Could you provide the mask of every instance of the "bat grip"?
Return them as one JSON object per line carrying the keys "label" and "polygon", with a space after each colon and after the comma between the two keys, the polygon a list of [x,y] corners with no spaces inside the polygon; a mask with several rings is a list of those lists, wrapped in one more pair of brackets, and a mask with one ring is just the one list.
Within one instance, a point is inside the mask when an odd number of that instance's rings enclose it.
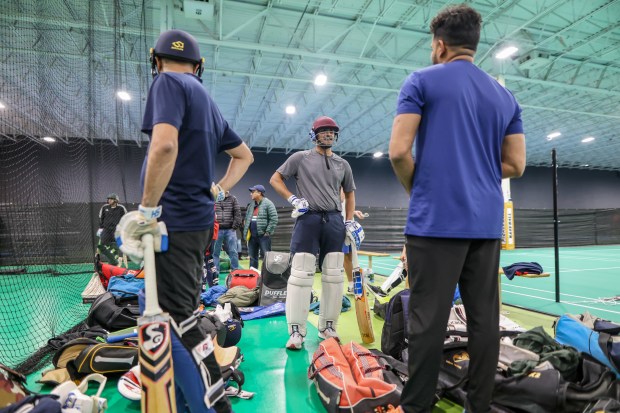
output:
{"label": "bat grip", "polygon": [[353,269],[359,269],[359,265],[358,258],[357,250],[355,242],[351,242],[351,251],[352,265]]}
{"label": "bat grip", "polygon": [[162,313],[162,311],[158,303],[155,262],[154,244],[153,235],[151,234],[144,234],[141,239],[144,256],[144,264],[145,296],[145,307],[144,316],[151,316]]}

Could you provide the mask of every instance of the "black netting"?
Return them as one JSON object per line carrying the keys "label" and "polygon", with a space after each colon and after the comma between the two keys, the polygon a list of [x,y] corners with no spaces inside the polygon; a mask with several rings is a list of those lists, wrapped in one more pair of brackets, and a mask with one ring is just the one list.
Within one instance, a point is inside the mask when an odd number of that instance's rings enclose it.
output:
{"label": "black netting", "polygon": [[139,181],[140,167],[145,154],[143,149],[134,145],[116,146],[108,141],[97,141],[91,144],[81,139],[74,139],[66,143],[58,142],[47,147],[29,139],[5,140],[0,141],[0,295],[2,302],[0,309],[0,362],[13,367],[25,361],[52,337],[73,328],[85,318],[89,307],[82,304],[80,294],[88,282],[93,271],[93,259],[97,241],[95,233],[99,225],[98,213],[109,192],[117,192],[128,209],[134,209],[135,202],[139,200]]}

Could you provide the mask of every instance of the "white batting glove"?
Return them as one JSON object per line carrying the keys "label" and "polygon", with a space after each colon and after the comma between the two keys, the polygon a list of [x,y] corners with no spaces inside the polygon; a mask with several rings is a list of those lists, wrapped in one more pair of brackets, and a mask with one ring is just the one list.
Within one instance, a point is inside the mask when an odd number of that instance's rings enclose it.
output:
{"label": "white batting glove", "polygon": [[212,181],[211,192],[212,196],[215,202],[219,202],[224,200],[225,198],[225,192],[223,188],[218,184],[213,183]]}
{"label": "white batting glove", "polygon": [[97,238],[98,237],[101,237],[103,230],[103,228],[99,228],[96,233]]}
{"label": "white batting glove", "polygon": [[364,231],[360,224],[355,221],[349,220],[345,222],[346,235],[345,242],[346,245],[351,245],[351,243],[355,243],[357,249],[359,249],[365,237]]}
{"label": "white batting glove", "polygon": [[292,211],[291,217],[295,219],[300,216],[307,212],[309,208],[308,202],[304,198],[298,199],[295,195],[291,195],[287,200],[294,208],[293,213]]}
{"label": "white batting glove", "polygon": [[168,250],[168,236],[165,224],[156,220],[161,214],[161,206],[155,208],[139,206],[139,210],[129,212],[122,217],[116,228],[115,235],[116,241],[120,249],[124,253],[135,263],[139,263],[143,260],[144,256],[141,240],[142,235],[149,233],[153,235],[155,252],[163,252]]}

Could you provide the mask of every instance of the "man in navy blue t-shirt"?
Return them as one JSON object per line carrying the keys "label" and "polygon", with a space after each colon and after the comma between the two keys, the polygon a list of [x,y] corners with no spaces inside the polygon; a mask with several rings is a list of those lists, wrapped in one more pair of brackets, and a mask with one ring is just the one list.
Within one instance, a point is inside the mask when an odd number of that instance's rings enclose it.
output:
{"label": "man in navy blue t-shirt", "polygon": [[[408,219],[405,230],[411,292],[409,319],[409,380],[402,393],[402,409],[406,412],[430,412],[436,385],[445,332],[455,287],[458,282],[467,314],[469,337],[468,349],[470,355],[467,412],[489,412],[499,348],[498,268],[503,209],[501,178],[521,177],[525,167],[525,141],[521,119],[521,110],[512,94],[473,63],[480,35],[481,18],[478,12],[466,5],[457,5],[441,10],[431,23],[433,66],[413,72],[405,81],[401,89],[390,142],[389,154],[396,175],[410,196]],[[415,140],[416,161],[412,158],[412,147]]]}
{"label": "man in navy blue t-shirt", "polygon": [[[117,229],[117,235],[122,241],[122,249],[135,261],[140,261],[143,255],[140,244],[141,235],[152,232],[156,241],[156,259],[157,285],[159,304],[172,318],[172,348],[178,411],[205,412],[231,412],[230,404],[225,395],[220,369],[215,359],[211,337],[203,328],[193,314],[199,304],[203,257],[212,235],[214,220],[214,201],[224,199],[224,193],[235,185],[244,174],[253,160],[250,150],[230,127],[201,83],[202,61],[197,41],[188,33],[178,30],[171,30],[161,34],[153,51],[152,68],[154,79],[149,91],[141,130],[150,136],[149,149],[143,165],[141,180],[143,188],[143,195],[139,209],[124,216]],[[232,158],[225,176],[216,185],[214,173],[215,156],[223,150]],[[168,250],[164,252],[161,244],[161,222],[168,230]]]}

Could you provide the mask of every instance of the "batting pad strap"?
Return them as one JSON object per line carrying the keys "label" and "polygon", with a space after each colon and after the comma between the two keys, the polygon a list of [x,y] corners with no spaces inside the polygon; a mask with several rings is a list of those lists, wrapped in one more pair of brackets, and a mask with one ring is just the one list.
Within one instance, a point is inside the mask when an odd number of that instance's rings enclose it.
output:
{"label": "batting pad strap", "polygon": [[319,317],[319,331],[324,330],[330,321],[335,330],[342,306],[343,287],[344,279],[344,254],[340,252],[327,253],[324,259],[321,278],[322,282],[322,289],[320,310]]}
{"label": "batting pad strap", "polygon": [[310,304],[311,294],[316,266],[316,258],[313,254],[305,253],[296,253],[293,257],[291,267],[291,274],[288,280],[287,287],[286,312],[289,334],[292,334],[293,330],[292,326],[297,324],[299,332],[302,336],[306,336],[306,325]]}
{"label": "batting pad strap", "polygon": [[[215,358],[213,342],[210,335],[204,333],[196,322],[192,327],[185,329],[182,335],[179,334],[180,328],[176,323],[170,322],[173,326],[172,333],[172,351],[176,385],[182,390],[177,393],[177,411],[185,411],[185,404],[189,407],[189,411],[196,412],[203,412],[212,407],[218,400],[224,396],[224,385],[220,368]],[[192,324],[192,316],[178,325]]]}

